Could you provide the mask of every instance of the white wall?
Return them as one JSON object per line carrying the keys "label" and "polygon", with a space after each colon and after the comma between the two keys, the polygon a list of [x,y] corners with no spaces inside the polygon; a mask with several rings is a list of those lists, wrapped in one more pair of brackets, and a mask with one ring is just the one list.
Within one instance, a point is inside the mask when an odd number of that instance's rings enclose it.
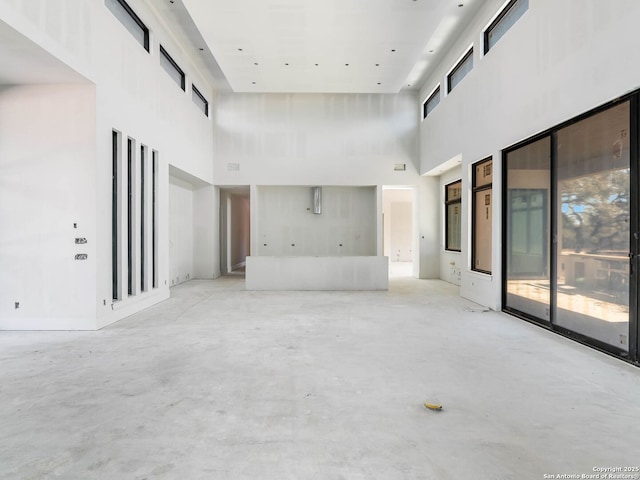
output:
{"label": "white wall", "polygon": [[269,256],[375,256],[377,251],[376,213],[377,199],[377,189],[373,187],[322,187],[322,214],[313,214],[312,187],[290,186],[258,186],[257,191],[257,229],[255,233],[258,245],[257,251],[252,255]]}
{"label": "white wall", "polygon": [[486,55],[482,56],[482,32],[502,5],[503,0],[487,0],[463,34],[444,56],[444,60],[422,87],[420,101],[424,100],[437,83],[441,83],[443,93],[446,73],[470,44],[474,43],[474,68],[448,96],[444,97],[436,108],[420,125],[420,171],[424,173],[437,170],[439,166],[458,155],[462,157],[463,201],[463,228],[462,255],[467,266],[470,258],[470,218],[467,212],[470,205],[470,164],[490,156],[494,158],[493,253],[493,275],[483,275],[463,269],[461,281],[461,294],[492,308],[500,309],[501,215],[501,201],[499,189],[501,182],[501,149],[635,89],[640,88],[640,64],[634,61],[639,42],[633,34],[640,14],[640,3],[633,0],[606,2],[598,0],[531,0],[529,9]]}
{"label": "white wall", "polygon": [[190,280],[193,276],[194,266],[194,194],[192,185],[171,175],[169,183],[169,217],[170,221],[169,236],[169,256],[170,262],[169,275],[171,286]]}
{"label": "white wall", "polygon": [[[174,35],[163,28],[164,22],[155,9],[161,5],[139,0],[127,0],[130,5],[151,30],[151,53],[147,53],[106,7],[103,1],[68,0],[64,2],[0,0],[0,21],[5,22],[95,84],[95,98],[90,103],[96,115],[90,124],[94,143],[92,161],[91,201],[83,203],[82,208],[91,206],[94,223],[93,241],[95,268],[92,281],[84,284],[93,286],[92,300],[98,328],[169,297],[169,164],[177,167],[210,186],[213,182],[213,141],[212,122],[192,102],[190,85],[193,81],[208,100],[213,101],[212,86],[206,75],[197,70],[190,47],[177,44]],[[159,213],[159,288],[111,303],[111,136],[112,128],[122,132],[123,138],[132,137],[138,143],[158,151],[160,156]],[[187,90],[183,92],[159,65],[158,52],[160,42],[187,74]],[[217,235],[217,222],[213,228],[199,228],[197,237],[201,246],[215,246]],[[215,255],[209,249],[201,275],[210,277],[216,274]],[[65,115],[58,119],[61,124],[84,122],[83,116],[64,108]],[[215,215],[218,207],[201,204],[203,208],[196,208],[196,214]],[[48,183],[64,182],[70,171],[63,171],[47,178]],[[211,190],[208,201],[218,201]],[[204,201],[206,194],[196,196]],[[62,283],[71,279],[65,276]]]}
{"label": "white wall", "polygon": [[[122,317],[169,296],[168,288],[177,281],[183,282],[187,274],[192,279],[196,273],[193,263],[194,240],[199,239],[198,246],[214,245],[217,230],[199,228],[196,238],[193,229],[202,222],[193,223],[195,214],[199,218],[206,216],[207,208],[199,202],[192,208],[190,268],[186,254],[178,269],[172,272],[169,230],[172,220],[169,210],[169,169],[178,170],[188,177],[194,190],[213,184],[212,157],[212,122],[192,103],[189,80],[197,83],[199,90],[208,97],[212,96],[205,80],[192,66],[189,55],[164,30],[158,17],[143,1],[128,2],[152,31],[150,55],[140,46],[101,2],[96,8],[96,47],[94,52],[101,60],[95,64],[98,83],[98,178],[105,179],[99,185],[99,199],[106,199],[110,190],[107,156],[111,150],[103,133],[115,128],[158,151],[160,156],[160,215],[159,219],[160,239],[160,282],[158,291],[127,299],[115,308]],[[158,50],[160,42],[188,75],[186,92],[182,91],[159,65]],[[98,296],[110,287],[105,281],[110,271],[109,257],[110,241],[102,243],[105,263],[99,265],[97,280]],[[110,225],[105,221],[102,225],[103,233],[100,238],[109,239]],[[205,263],[198,276],[211,278]],[[99,316],[106,314],[109,321],[116,320],[110,313],[98,310]],[[204,202],[206,194],[202,192],[194,196]],[[215,256],[211,253],[207,256],[209,265]],[[111,206],[108,200],[102,204],[107,210]],[[126,302],[134,305],[126,309]],[[146,301],[145,296],[156,297]]]}
{"label": "white wall", "polygon": [[[215,123],[216,137],[214,168],[217,185],[414,185],[418,180],[418,113],[416,107],[417,98],[413,92],[399,95],[295,94],[219,94],[217,98]],[[394,163],[407,164],[407,172],[394,172]],[[239,165],[239,171],[228,171],[229,163]]]}
{"label": "white wall", "polygon": [[218,234],[219,226],[218,203],[218,189],[210,185],[205,185],[195,189],[193,193],[194,197],[194,244],[193,277],[199,279],[212,279],[220,276],[219,253],[219,243]]}
{"label": "white wall", "polygon": [[[418,134],[419,114],[416,93],[408,92],[395,95],[349,94],[220,94],[216,97],[214,166],[215,182],[219,185],[250,185],[255,189],[258,185],[323,186],[418,186],[416,200],[430,204],[438,189],[430,187],[432,180],[419,177]],[[433,278],[439,276],[439,256],[437,244],[437,229],[438,211],[417,207],[416,212],[418,238],[414,238],[416,261],[419,265],[415,273],[422,278]],[[406,164],[406,171],[394,171],[395,164]],[[256,237],[253,244],[255,249],[264,244]],[[255,207],[252,211],[257,212],[258,198],[251,197]],[[375,213],[381,217],[382,206]],[[258,222],[258,215],[253,215],[253,222]]]}
{"label": "white wall", "polygon": [[[91,329],[95,328],[96,219],[95,211],[95,88],[91,84],[0,87],[0,273],[0,329]],[[86,238],[87,244],[75,245],[75,238]],[[75,254],[88,254],[87,260],[75,260]]]}
{"label": "white wall", "polygon": [[437,177],[421,177],[416,191],[414,203],[418,227],[417,231],[418,237],[417,241],[419,256],[418,255],[419,263],[417,273],[415,266],[416,258],[414,258],[414,274],[423,279],[434,279],[440,277],[440,265],[439,224],[442,210],[438,208],[439,202],[439,185]]}

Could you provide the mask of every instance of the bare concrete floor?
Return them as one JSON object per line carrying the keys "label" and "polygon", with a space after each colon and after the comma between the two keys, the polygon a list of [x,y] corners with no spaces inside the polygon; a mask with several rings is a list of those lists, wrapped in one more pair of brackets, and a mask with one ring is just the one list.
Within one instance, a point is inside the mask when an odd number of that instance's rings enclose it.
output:
{"label": "bare concrete floor", "polygon": [[[238,276],[212,281],[194,281],[173,288],[171,300],[97,332],[0,332],[0,479],[384,479],[543,479],[545,474],[592,474],[594,467],[631,467],[640,464],[640,370],[505,314],[486,311],[457,296],[457,288],[442,282],[393,278],[389,292],[247,292]],[[428,411],[422,403],[435,398],[445,406],[442,412]]]}

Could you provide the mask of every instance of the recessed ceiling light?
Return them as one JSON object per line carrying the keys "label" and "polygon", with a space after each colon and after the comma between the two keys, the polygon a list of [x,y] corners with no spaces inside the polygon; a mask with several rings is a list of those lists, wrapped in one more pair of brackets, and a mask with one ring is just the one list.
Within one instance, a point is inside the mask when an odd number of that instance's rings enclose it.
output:
{"label": "recessed ceiling light", "polygon": [[169,4],[170,2],[170,4],[174,4],[174,0],[170,0]]}
{"label": "recessed ceiling light", "polygon": [[461,3],[457,5],[459,6],[457,7],[462,7],[465,5]]}
{"label": "recessed ceiling light", "polygon": [[251,83],[254,85],[257,83],[255,81]]}
{"label": "recessed ceiling light", "polygon": [[204,51],[204,48],[200,47],[199,46],[199,51]]}
{"label": "recessed ceiling light", "polygon": [[[381,85],[381,82],[377,82],[377,85]],[[415,1],[416,0],[414,0],[414,1]]]}
{"label": "recessed ceiling light", "polygon": [[396,49],[392,49],[391,52],[396,52]]}
{"label": "recessed ceiling light", "polygon": [[348,62],[347,64],[346,62],[345,66],[349,66]]}
{"label": "recessed ceiling light", "polygon": [[428,53],[434,53],[434,50],[429,50]]}
{"label": "recessed ceiling light", "polygon": [[258,62],[255,62],[254,65],[257,66],[259,65]]}
{"label": "recessed ceiling light", "polygon": [[375,64],[376,68],[377,67],[381,65],[378,63]]}
{"label": "recessed ceiling light", "polygon": [[319,64],[317,63],[315,63],[315,66],[319,66]]}
{"label": "recessed ceiling light", "polygon": [[244,50],[242,48],[238,48],[238,51],[242,52]]}
{"label": "recessed ceiling light", "polygon": [[283,65],[288,66],[289,66],[289,63],[286,63]]}

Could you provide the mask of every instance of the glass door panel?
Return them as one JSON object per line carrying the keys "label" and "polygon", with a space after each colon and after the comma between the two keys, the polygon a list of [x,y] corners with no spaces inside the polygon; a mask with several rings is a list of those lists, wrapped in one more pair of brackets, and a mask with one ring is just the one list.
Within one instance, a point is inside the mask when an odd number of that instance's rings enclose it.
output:
{"label": "glass door panel", "polygon": [[510,308],[542,320],[550,321],[550,259],[549,255],[550,229],[549,203],[550,195],[550,150],[551,146],[550,137],[545,137],[508,153],[506,159],[507,206],[506,219],[506,306]]}
{"label": "glass door panel", "polygon": [[556,315],[554,323],[567,329],[627,351],[629,347],[629,299],[630,177],[630,103],[626,102],[559,130],[557,134],[557,176],[558,180],[557,203],[557,260]]}

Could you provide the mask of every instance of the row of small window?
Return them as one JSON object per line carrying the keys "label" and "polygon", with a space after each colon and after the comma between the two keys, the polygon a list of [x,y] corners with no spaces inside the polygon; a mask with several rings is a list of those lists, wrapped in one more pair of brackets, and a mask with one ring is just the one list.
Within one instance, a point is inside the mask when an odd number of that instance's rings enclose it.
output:
{"label": "row of small window", "polygon": [[[472,203],[471,207],[472,217],[472,249],[471,253],[472,269],[490,275],[492,259],[492,158],[490,157],[473,165],[472,172]],[[462,206],[462,181],[459,180],[445,186],[445,250],[461,252],[461,248]]]}
{"label": "row of small window", "polygon": [[129,137],[125,139],[120,131],[112,130],[112,299],[116,301],[157,288],[159,283],[158,272],[158,195],[159,165],[158,152],[149,149],[145,144],[136,149],[136,141]]}
{"label": "row of small window", "polygon": [[[149,29],[125,0],[105,0],[106,6],[148,53],[150,50],[150,44]],[[162,45],[160,45],[160,64],[169,75],[180,87],[184,91],[186,91],[186,77],[184,72],[172,58]],[[208,117],[209,113],[209,106],[208,102],[202,93],[192,83],[192,100],[204,114]]]}
{"label": "row of small window", "polygon": [[[510,0],[491,23],[484,31],[484,54],[486,55],[489,51],[521,16],[528,10],[528,0]],[[473,68],[473,46],[471,46],[446,77],[447,94],[451,92],[460,82]],[[427,117],[436,107],[439,103],[441,98],[440,85],[438,85],[423,104],[423,119]]]}

